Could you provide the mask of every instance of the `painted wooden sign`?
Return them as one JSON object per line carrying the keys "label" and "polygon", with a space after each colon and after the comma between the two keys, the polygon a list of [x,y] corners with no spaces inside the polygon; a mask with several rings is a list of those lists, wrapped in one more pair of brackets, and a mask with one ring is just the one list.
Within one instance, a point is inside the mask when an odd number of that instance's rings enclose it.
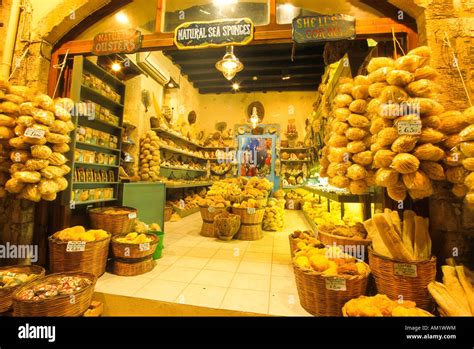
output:
{"label": "painted wooden sign", "polygon": [[140,31],[133,29],[126,30],[113,32],[99,33],[94,37],[93,46],[91,51],[93,54],[98,56],[103,55],[107,55],[117,53],[126,53],[128,54],[137,52],[141,48],[142,44],[142,35]]}
{"label": "painted wooden sign", "polygon": [[175,31],[174,43],[179,50],[206,48],[211,47],[220,47],[232,45],[246,45],[253,40],[254,25],[251,19],[245,18],[240,19],[218,20],[207,22],[190,22],[184,23],[177,27]]}
{"label": "painted wooden sign", "polygon": [[356,35],[355,22],[355,17],[342,14],[337,14],[333,15],[322,15],[297,17],[292,21],[293,37],[293,41],[301,44],[313,42],[332,41],[346,39],[354,39]]}

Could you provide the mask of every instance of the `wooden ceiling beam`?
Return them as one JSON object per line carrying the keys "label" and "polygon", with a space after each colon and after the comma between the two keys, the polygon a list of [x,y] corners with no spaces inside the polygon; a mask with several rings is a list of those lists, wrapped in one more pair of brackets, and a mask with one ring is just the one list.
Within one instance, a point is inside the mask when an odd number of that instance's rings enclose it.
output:
{"label": "wooden ceiling beam", "polygon": [[[313,72],[318,72],[324,69],[324,64],[300,65],[280,65],[275,64],[263,67],[261,65],[257,66],[247,66],[243,69],[247,72],[252,72],[255,76],[262,72],[275,71],[286,71],[290,74],[295,71],[304,70]],[[211,66],[211,67],[202,68],[196,69],[192,68],[184,69],[183,68],[182,73],[186,75],[192,80],[193,80],[199,75],[211,74],[215,72],[216,68]]]}
{"label": "wooden ceiling beam", "polygon": [[208,88],[231,87],[233,82],[238,82],[242,88],[248,87],[271,86],[288,86],[289,84],[294,85],[308,85],[317,86],[317,81],[307,78],[292,78],[288,80],[282,80],[281,77],[275,79],[272,81],[258,81],[248,80],[244,81],[236,79],[232,82],[227,81],[227,82],[222,81],[220,82],[194,82],[194,87],[199,88]]}
{"label": "wooden ceiling beam", "polygon": [[227,88],[199,89],[199,94],[218,94],[231,93],[233,94],[238,93],[267,92],[315,92],[315,94],[317,89],[311,85],[301,85],[303,86],[283,87],[276,87],[254,88],[242,88],[237,92],[232,90],[231,88]]}
{"label": "wooden ceiling beam", "polygon": [[[237,56],[244,64],[254,63],[279,62],[291,62],[291,56],[287,54],[288,55],[278,55],[278,53],[273,53],[270,55],[265,55],[253,57],[247,56]],[[171,57],[174,63],[183,66],[213,65],[218,61],[223,57],[196,58],[192,58],[192,56],[185,58],[181,58],[177,59],[172,56]],[[294,62],[299,63],[297,62],[312,60],[323,60],[323,54],[312,54],[308,55],[294,56]]]}
{"label": "wooden ceiling beam", "polygon": [[[193,80],[195,84],[196,83],[210,83],[217,82],[224,83],[228,81],[219,73],[218,74],[213,74],[209,76],[199,77]],[[281,74],[276,74],[270,72],[269,75],[257,75],[258,81],[263,81],[267,82],[272,81],[281,80]],[[322,74],[312,72],[314,73],[298,74],[291,74],[291,78],[306,78],[310,79],[314,81],[318,81]],[[236,76],[235,80],[238,81],[253,80],[254,75],[250,74],[242,75],[241,73]]]}

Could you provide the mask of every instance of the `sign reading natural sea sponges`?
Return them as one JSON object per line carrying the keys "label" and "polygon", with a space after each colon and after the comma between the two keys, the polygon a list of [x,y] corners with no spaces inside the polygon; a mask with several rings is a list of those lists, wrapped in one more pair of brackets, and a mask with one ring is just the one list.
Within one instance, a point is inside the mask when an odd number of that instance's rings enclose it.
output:
{"label": "sign reading natural sea sponges", "polygon": [[174,43],[180,49],[191,49],[213,47],[219,47],[231,45],[245,45],[249,43],[253,40],[254,26],[252,20],[245,18],[240,19],[220,20],[205,22],[189,22],[181,24],[175,31]]}

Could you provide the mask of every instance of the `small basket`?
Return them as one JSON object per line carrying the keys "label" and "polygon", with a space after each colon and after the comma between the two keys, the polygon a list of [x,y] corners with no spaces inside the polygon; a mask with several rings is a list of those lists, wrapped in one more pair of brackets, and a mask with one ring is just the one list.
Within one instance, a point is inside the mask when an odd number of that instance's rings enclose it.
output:
{"label": "small basket", "polygon": [[289,240],[290,250],[291,257],[294,258],[295,254],[296,251],[298,250],[296,238],[293,238],[292,234],[291,232],[288,236]]}
{"label": "small basket", "polygon": [[146,243],[140,244],[126,243],[118,242],[117,239],[124,237],[128,234],[118,234],[112,237],[112,250],[114,258],[131,259],[143,258],[154,254],[154,253],[159,241],[158,235],[147,233],[149,234],[144,234],[153,241]]}
{"label": "small basket", "polygon": [[208,222],[204,221],[202,225],[201,232],[199,233],[203,236],[208,237],[216,237],[216,230],[213,222]]}
{"label": "small basket", "polygon": [[214,225],[216,234],[219,239],[223,240],[228,241],[232,240],[237,233],[241,225],[240,220],[240,216],[234,214],[226,213],[222,213],[214,217]]}
{"label": "small basket", "polygon": [[[89,214],[91,222],[92,229],[102,229],[113,235],[118,234],[128,233],[132,231],[136,220],[137,215],[137,211],[135,208],[127,207],[105,207],[101,208],[95,208],[89,210]],[[124,213],[116,214],[109,214],[103,212],[112,209],[124,211]]]}
{"label": "small basket", "polygon": [[[427,311],[423,309],[419,308],[417,308],[418,310],[419,311],[426,315],[426,316],[433,317],[434,315]],[[346,305],[344,305],[342,309],[343,318],[344,317],[352,317],[348,315],[346,309]]]}
{"label": "small basket", "polygon": [[38,275],[31,280],[23,284],[11,287],[6,287],[0,288],[0,313],[6,312],[11,309],[12,303],[12,298],[14,293],[20,288],[25,285],[29,284],[38,278],[44,277],[45,273],[45,269],[39,266],[33,265],[16,265],[10,266],[0,267],[0,271],[8,271],[16,273],[34,274]]}
{"label": "small basket", "polygon": [[219,214],[224,212],[228,212],[228,208],[222,207],[202,206],[200,206],[200,210],[201,216],[203,221],[208,222],[214,222],[214,217]]}
{"label": "small basket", "polygon": [[263,238],[263,232],[261,224],[247,225],[249,224],[241,224],[240,228],[236,236],[237,239],[241,240],[250,241],[259,240]]}
{"label": "small basket", "polygon": [[352,246],[355,245],[363,245],[367,250],[372,241],[368,239],[356,238],[346,237],[332,234],[319,230],[318,231],[318,239],[325,245],[347,246],[348,245]]}
{"label": "small basket", "polygon": [[251,225],[257,224],[262,225],[265,209],[263,208],[240,208],[232,207],[232,213],[239,215],[241,218],[241,222],[242,224]]}
{"label": "small basket", "polygon": [[173,208],[169,206],[166,206],[164,209],[164,220],[165,222],[170,221],[171,218],[173,213]]}
{"label": "small basket", "polygon": [[50,269],[51,273],[70,272],[77,272],[90,273],[98,277],[104,274],[105,270],[111,237],[98,241],[86,242],[83,251],[68,251],[68,244],[70,250],[72,244],[77,242],[65,242],[57,240],[50,236],[49,239],[49,247]]}
{"label": "small basket", "polygon": [[[401,295],[403,299],[415,302],[418,307],[429,311],[433,310],[433,301],[430,295],[427,287],[429,283],[435,281],[436,273],[436,257],[433,256],[430,260],[424,261],[411,261],[411,262],[395,260],[375,253],[370,247],[369,250],[369,262],[375,281],[378,293],[385,294],[392,299],[399,299]],[[396,269],[398,270],[396,275]]]}
{"label": "small basket", "polygon": [[338,277],[338,278],[323,276],[320,272],[302,270],[297,266],[293,264],[296,284],[301,306],[309,313],[316,316],[342,316],[341,310],[345,303],[351,299],[356,298],[366,293],[368,277],[367,275],[361,275],[346,277]]}
{"label": "small basket", "polygon": [[[57,317],[65,317],[80,316],[84,314],[91,304],[93,294],[96,281],[96,277],[88,273],[82,273],[72,272],[70,273],[62,273],[52,274],[40,279],[34,281],[20,288],[13,296],[13,316],[18,317],[44,317],[48,316]],[[84,288],[80,291],[72,295],[64,295],[52,298],[37,301],[25,300],[21,300],[16,297],[23,289],[27,289],[51,279],[59,277],[66,277],[68,276],[79,276],[91,280],[92,284]]]}
{"label": "small basket", "polygon": [[112,268],[113,274],[121,276],[134,276],[143,274],[148,272],[152,270],[156,264],[151,255],[146,257],[139,259],[115,259],[113,262],[113,266]]}

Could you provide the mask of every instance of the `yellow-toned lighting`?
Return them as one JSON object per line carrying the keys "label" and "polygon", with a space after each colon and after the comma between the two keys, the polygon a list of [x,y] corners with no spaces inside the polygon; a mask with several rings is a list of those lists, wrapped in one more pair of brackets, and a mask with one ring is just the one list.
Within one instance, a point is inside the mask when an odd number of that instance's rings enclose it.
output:
{"label": "yellow-toned lighting", "polygon": [[216,63],[216,69],[220,71],[224,76],[229,81],[233,79],[237,73],[243,70],[244,66],[235,55],[233,51],[233,46],[227,46],[226,53],[222,59]]}
{"label": "yellow-toned lighting", "polygon": [[238,83],[234,83],[232,86],[233,90],[237,91],[238,90],[240,89],[240,85]]}
{"label": "yellow-toned lighting", "polygon": [[213,0],[213,4],[218,7],[226,6],[230,5],[234,5],[234,4],[238,3],[238,0]]}
{"label": "yellow-toned lighting", "polygon": [[121,24],[127,24],[129,23],[129,19],[127,15],[126,14],[122,12],[118,12],[115,16],[115,19]]}
{"label": "yellow-toned lighting", "polygon": [[112,64],[111,69],[116,72],[119,72],[122,68],[121,64],[116,62]]}

